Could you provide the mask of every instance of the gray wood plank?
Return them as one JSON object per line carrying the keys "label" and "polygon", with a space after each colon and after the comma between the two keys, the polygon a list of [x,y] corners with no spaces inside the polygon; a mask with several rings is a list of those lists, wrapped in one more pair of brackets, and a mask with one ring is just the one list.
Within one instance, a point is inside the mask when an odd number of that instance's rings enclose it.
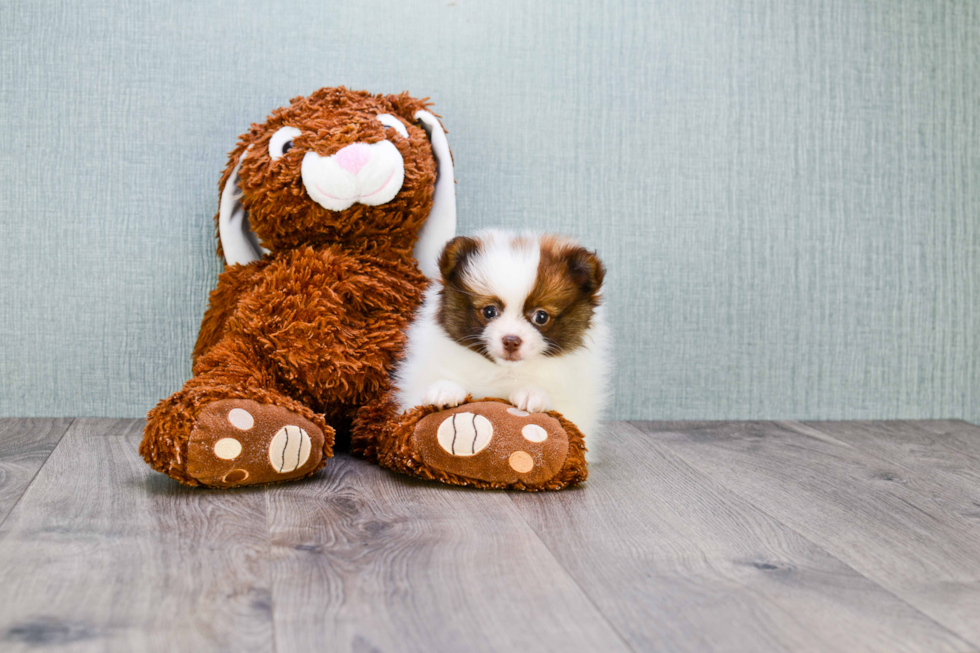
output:
{"label": "gray wood plank", "polygon": [[690,466],[656,438],[652,438],[623,422],[610,425],[603,462],[592,467],[587,487],[554,495],[514,495],[510,496],[535,531],[635,650],[704,651],[972,651],[966,642],[753,505]]}
{"label": "gray wood plank", "polygon": [[939,468],[957,472],[969,472],[980,467],[980,427],[965,422],[953,420],[891,420],[887,421],[813,421],[780,423],[806,434],[806,429],[813,429],[851,445],[887,459],[902,466],[932,471]]}
{"label": "gray wood plank", "polygon": [[70,425],[73,420],[65,418],[2,418],[0,422],[0,523],[3,522]]}
{"label": "gray wood plank", "polygon": [[[913,477],[913,472],[830,437],[812,437],[777,423],[645,423],[636,423],[652,440],[662,443],[694,467],[789,526],[930,617],[980,648],[980,530],[975,525],[945,517],[935,504],[901,480]],[[915,477],[915,484],[928,486],[927,480]]]}
{"label": "gray wood plank", "polygon": [[269,548],[263,490],[220,492],[186,488],[150,470],[136,453],[143,421],[80,419],[72,425],[0,530],[0,643],[4,651],[70,649],[74,651],[273,651],[271,607],[267,563]]}
{"label": "gray wood plank", "polygon": [[940,437],[932,438],[929,443],[950,452],[953,461],[963,463],[970,469],[980,468],[980,426],[961,420],[905,420],[906,423]]}
{"label": "gray wood plank", "polygon": [[974,423],[959,419],[932,419],[928,420],[905,420],[938,433],[959,432],[967,439],[972,440],[976,438],[980,438],[980,424]]}
{"label": "gray wood plank", "polygon": [[934,506],[935,513],[944,519],[959,521],[972,526],[980,526],[980,429],[972,439],[960,428],[945,429],[925,422],[899,421],[844,421],[840,422],[785,422],[786,427],[811,436],[818,432],[820,437],[828,437],[892,463],[907,471],[890,479],[917,493]]}
{"label": "gray wood plank", "polygon": [[276,642],[279,651],[627,651],[616,633],[528,527],[505,494],[419,482],[343,455],[332,460],[319,481],[274,487],[269,493]]}

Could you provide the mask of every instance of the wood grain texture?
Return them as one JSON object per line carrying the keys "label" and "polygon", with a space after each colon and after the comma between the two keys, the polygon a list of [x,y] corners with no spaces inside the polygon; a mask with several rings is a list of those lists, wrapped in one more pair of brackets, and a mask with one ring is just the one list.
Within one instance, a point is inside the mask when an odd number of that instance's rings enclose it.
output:
{"label": "wood grain texture", "polygon": [[521,518],[505,493],[464,489],[416,481],[342,455],[331,461],[317,480],[275,487],[269,491],[276,643],[278,651],[628,651],[609,624]]}
{"label": "wood grain texture", "polygon": [[72,419],[36,418],[32,419],[6,418],[0,420],[0,525],[4,521],[70,425]]}
{"label": "wood grain texture", "polygon": [[815,432],[825,437],[832,437],[845,444],[890,462],[907,471],[893,479],[919,495],[941,512],[944,519],[958,521],[972,528],[980,528],[980,429],[964,422],[942,422],[887,421],[883,422],[810,422],[802,424],[787,422],[789,428],[808,434]]}
{"label": "wood grain texture", "polygon": [[915,428],[939,436],[926,439],[930,446],[942,450],[941,462],[950,462],[957,470],[967,472],[980,470],[980,426],[960,420],[908,420],[904,422],[911,425]]}
{"label": "wood grain texture", "polygon": [[[974,464],[980,455],[980,428],[961,422],[813,423],[620,423],[611,425],[606,452],[583,488],[543,494],[483,492],[415,481],[341,454],[313,479],[229,492],[186,488],[148,469],[136,453],[142,420],[0,421],[0,464],[42,466],[0,526],[0,651],[459,651],[788,651],[963,652],[980,650],[980,536],[970,502],[978,491]],[[69,428],[45,461],[37,460],[65,426]]]}
{"label": "wood grain texture", "polygon": [[694,467],[791,528],[980,649],[980,528],[974,523],[949,516],[917,488],[932,486],[923,476],[841,442],[829,427],[830,437],[822,436],[821,431],[805,434],[784,424],[758,422],[636,423],[652,440],[662,443]]}
{"label": "wood grain texture", "polygon": [[610,426],[604,460],[592,469],[587,487],[553,496],[510,495],[533,529],[635,650],[712,651],[972,651],[969,644],[780,522],[697,470],[672,452],[672,444],[621,423]]}
{"label": "wood grain texture", "polygon": [[213,492],[187,489],[148,469],[136,452],[143,421],[80,419],[73,424],[0,530],[0,647],[5,651],[37,650],[110,651],[271,651],[273,647],[268,568],[269,545],[263,491]]}

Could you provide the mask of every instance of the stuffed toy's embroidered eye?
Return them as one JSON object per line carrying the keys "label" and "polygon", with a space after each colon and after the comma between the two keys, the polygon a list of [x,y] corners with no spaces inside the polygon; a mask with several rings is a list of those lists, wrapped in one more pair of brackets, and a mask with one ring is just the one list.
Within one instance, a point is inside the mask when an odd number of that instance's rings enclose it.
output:
{"label": "stuffed toy's embroidered eye", "polygon": [[387,127],[393,128],[404,138],[408,139],[408,133],[406,128],[403,123],[394,116],[390,114],[379,114],[377,117],[380,122]]}
{"label": "stuffed toy's embroidered eye", "polygon": [[301,131],[295,127],[285,126],[275,132],[269,142],[269,156],[274,161],[280,158],[293,147],[293,139],[301,135]]}
{"label": "stuffed toy's embroidered eye", "polygon": [[550,318],[550,315],[546,311],[542,310],[538,310],[533,314],[532,319],[533,323],[539,326],[546,325]]}
{"label": "stuffed toy's embroidered eye", "polygon": [[482,309],[482,314],[485,319],[490,320],[494,319],[498,315],[498,311],[496,307],[492,305],[488,305]]}

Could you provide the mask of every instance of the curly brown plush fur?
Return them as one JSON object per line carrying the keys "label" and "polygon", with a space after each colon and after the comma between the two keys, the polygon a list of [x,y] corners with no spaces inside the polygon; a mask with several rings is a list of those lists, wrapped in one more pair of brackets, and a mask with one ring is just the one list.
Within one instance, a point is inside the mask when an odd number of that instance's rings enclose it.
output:
{"label": "curly brown plush fur", "polygon": [[[193,376],[178,393],[161,402],[149,414],[140,453],[153,468],[192,486],[205,482],[188,474],[188,444],[206,407],[222,399],[248,399],[286,409],[319,427],[322,433],[310,433],[315,449],[307,464],[281,480],[313,474],[332,456],[333,430],[330,425],[349,420],[358,408],[381,396],[388,388],[388,373],[404,341],[404,331],[426,283],[412,256],[412,249],[431,206],[438,167],[426,132],[415,124],[414,114],[428,105],[405,94],[385,96],[332,88],[294,99],[241,137],[222,176],[222,189],[241,159],[239,186],[252,229],[270,253],[257,262],[226,267],[211,295],[194,352]],[[404,159],[404,182],[394,199],[379,206],[356,204],[343,211],[327,211],[306,194],[300,172],[305,151],[327,157],[353,142],[374,143],[389,138]],[[267,154],[271,136],[285,124],[302,130],[289,151],[276,161]],[[401,117],[410,138],[395,138],[376,118],[383,112]],[[262,443],[251,442],[252,433],[228,425],[229,433],[249,452],[249,446],[266,447],[274,433],[264,434]],[[249,484],[247,471],[231,475],[226,483],[206,482],[218,486]]]}

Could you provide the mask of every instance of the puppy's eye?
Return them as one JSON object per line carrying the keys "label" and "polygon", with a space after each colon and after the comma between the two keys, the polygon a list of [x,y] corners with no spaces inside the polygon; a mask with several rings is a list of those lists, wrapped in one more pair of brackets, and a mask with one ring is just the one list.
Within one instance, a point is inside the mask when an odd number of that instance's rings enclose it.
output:
{"label": "puppy's eye", "polygon": [[394,116],[390,114],[380,114],[376,117],[383,125],[394,129],[404,138],[408,139],[408,133],[406,128],[403,123]]}
{"label": "puppy's eye", "polygon": [[494,319],[498,315],[498,311],[496,307],[491,305],[488,305],[482,309],[482,314],[485,319],[490,320]]}
{"label": "puppy's eye", "polygon": [[550,319],[550,315],[546,311],[542,310],[536,310],[532,316],[532,320],[534,324],[541,326],[547,324]]}
{"label": "puppy's eye", "polygon": [[269,142],[269,156],[274,161],[280,158],[293,147],[293,139],[301,135],[301,131],[295,127],[285,126],[275,132]]}

